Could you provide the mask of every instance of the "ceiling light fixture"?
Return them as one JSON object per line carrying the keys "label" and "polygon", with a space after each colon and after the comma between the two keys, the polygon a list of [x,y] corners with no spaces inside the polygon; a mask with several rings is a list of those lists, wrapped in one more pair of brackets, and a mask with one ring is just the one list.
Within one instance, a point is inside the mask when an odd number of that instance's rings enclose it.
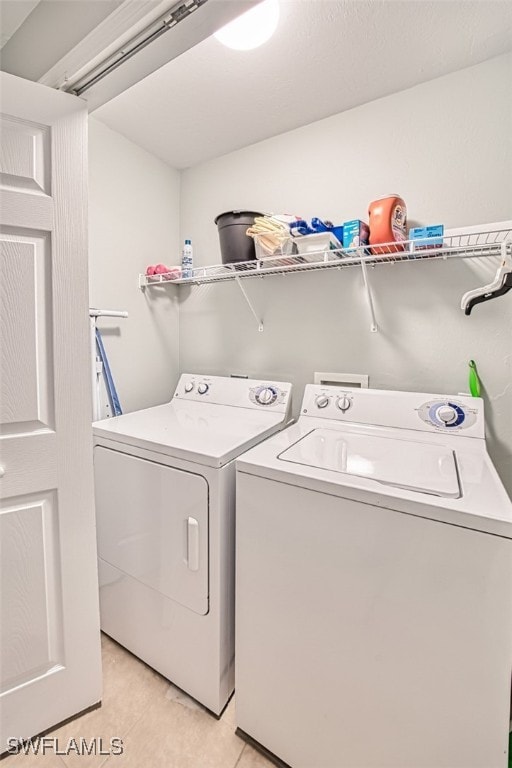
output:
{"label": "ceiling light fixture", "polygon": [[222,43],[228,47],[237,50],[250,50],[260,46],[269,40],[276,30],[279,19],[279,7],[278,0],[265,0],[223,27],[215,33],[215,37]]}

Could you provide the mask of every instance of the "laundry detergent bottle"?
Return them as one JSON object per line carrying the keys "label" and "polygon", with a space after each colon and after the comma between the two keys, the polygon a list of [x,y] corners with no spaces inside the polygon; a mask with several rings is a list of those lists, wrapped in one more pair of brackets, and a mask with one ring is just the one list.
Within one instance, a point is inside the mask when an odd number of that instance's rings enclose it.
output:
{"label": "laundry detergent bottle", "polygon": [[369,227],[370,231],[369,242],[371,246],[396,243],[396,245],[387,245],[383,248],[371,247],[372,254],[388,254],[405,250],[403,243],[407,238],[407,212],[404,200],[399,195],[391,195],[374,201],[369,206]]}

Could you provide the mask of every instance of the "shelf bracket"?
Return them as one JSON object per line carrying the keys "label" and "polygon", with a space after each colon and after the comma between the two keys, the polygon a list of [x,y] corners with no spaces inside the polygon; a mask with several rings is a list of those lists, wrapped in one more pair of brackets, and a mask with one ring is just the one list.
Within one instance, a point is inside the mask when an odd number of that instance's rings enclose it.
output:
{"label": "shelf bracket", "polygon": [[254,308],[252,303],[238,275],[235,275],[235,280],[252,314],[256,320],[258,324],[258,331],[263,332],[264,328],[263,321],[258,315]]}
{"label": "shelf bracket", "polygon": [[361,258],[361,267],[368,305],[371,317],[370,331],[374,333],[378,331],[378,326],[376,320],[372,292],[368,277],[367,266],[363,258],[365,254],[364,249],[360,249],[359,254]]}

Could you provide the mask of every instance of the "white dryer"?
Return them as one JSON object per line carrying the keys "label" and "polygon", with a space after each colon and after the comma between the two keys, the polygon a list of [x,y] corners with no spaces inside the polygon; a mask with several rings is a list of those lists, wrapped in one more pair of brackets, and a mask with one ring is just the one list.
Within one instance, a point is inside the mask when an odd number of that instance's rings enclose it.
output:
{"label": "white dryer", "polygon": [[236,718],[239,729],[293,768],[505,768],[507,763],[512,657],[512,506],[485,448],[483,402],[479,399],[399,392],[307,386],[298,422],[237,460]]}
{"label": "white dryer", "polygon": [[234,559],[235,457],[282,428],[290,421],[291,385],[287,383],[183,374],[170,403],[94,423],[94,459],[100,589],[101,629],[218,715],[234,689]]}

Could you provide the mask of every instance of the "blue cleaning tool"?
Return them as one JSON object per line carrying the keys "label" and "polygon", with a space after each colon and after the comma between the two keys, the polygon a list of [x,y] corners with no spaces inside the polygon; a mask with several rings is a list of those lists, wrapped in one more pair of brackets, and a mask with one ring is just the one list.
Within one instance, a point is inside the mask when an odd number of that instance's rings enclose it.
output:
{"label": "blue cleaning tool", "polygon": [[96,328],[96,342],[99,356],[102,363],[104,372],[105,374],[106,386],[112,409],[113,415],[115,416],[122,415],[122,410],[110,368],[100,332],[98,328]]}

